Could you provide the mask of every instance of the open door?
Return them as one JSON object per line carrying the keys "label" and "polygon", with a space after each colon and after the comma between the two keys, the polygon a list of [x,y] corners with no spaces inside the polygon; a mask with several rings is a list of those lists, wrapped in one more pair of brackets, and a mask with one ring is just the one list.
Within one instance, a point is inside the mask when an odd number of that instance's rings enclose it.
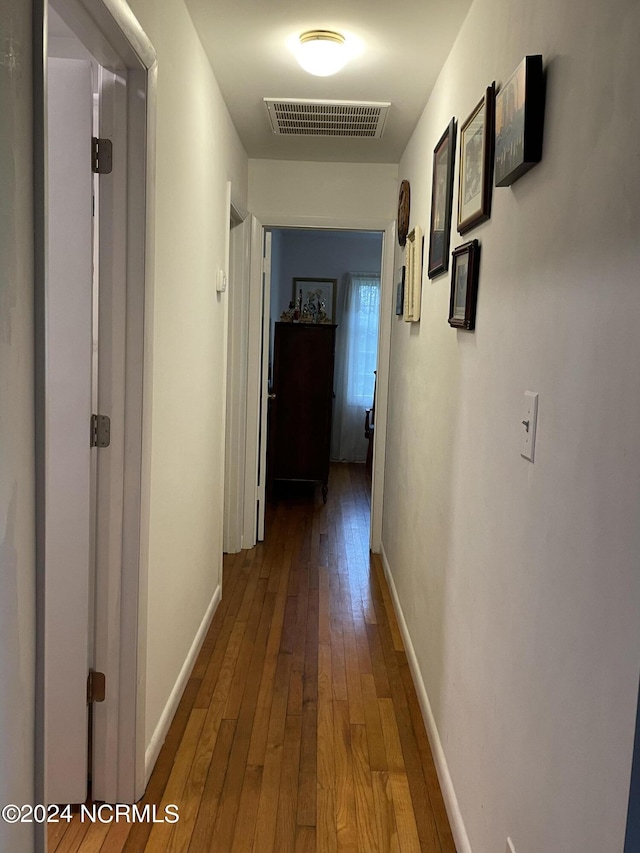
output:
{"label": "open door", "polygon": [[243,548],[251,548],[264,538],[264,524],[266,480],[267,426],[268,405],[270,298],[271,235],[265,231],[260,221],[253,215],[251,221],[251,242],[248,350],[246,432]]}
{"label": "open door", "polygon": [[259,457],[257,499],[258,509],[257,537],[258,541],[263,541],[265,536],[266,484],[267,471],[268,420],[270,372],[270,295],[271,273],[271,240],[272,236],[270,232],[264,232],[263,268],[262,281],[262,331],[260,419]]}
{"label": "open door", "polygon": [[[102,0],[53,0],[45,6],[34,5],[34,32],[44,50],[34,52],[34,98],[36,369],[37,529],[44,545],[38,555],[38,636],[37,731],[45,733],[37,752],[40,803],[79,803],[86,800],[90,775],[93,799],[113,802],[137,802],[145,787],[144,693],[146,536],[148,517],[148,425],[143,415],[143,379],[150,370],[150,345],[145,332],[145,302],[153,280],[153,205],[155,62],[153,47],[127,9]],[[106,690],[89,689],[90,669],[105,673]],[[111,421],[110,442],[101,428],[93,450],[97,414]]]}
{"label": "open door", "polygon": [[[250,294],[247,386],[247,430],[246,437],[243,527],[243,548],[252,548],[264,535],[264,517],[266,482],[269,346],[270,323],[264,312],[269,313],[270,289],[270,242],[261,221],[252,216],[251,231]],[[352,230],[375,230],[384,232],[381,266],[381,284],[376,397],[376,429],[372,452],[372,476],[370,549],[377,554],[381,549],[383,496],[391,327],[392,292],[394,288],[393,271],[395,236],[395,223],[382,223],[374,229],[368,221],[364,226],[354,222]],[[324,223],[319,228],[325,229],[331,226]],[[314,228],[305,222],[304,228]],[[337,230],[345,230],[341,223]]]}
{"label": "open door", "polygon": [[93,569],[91,525],[91,460],[90,433],[92,393],[92,175],[89,144],[92,135],[93,107],[91,64],[86,60],[49,59],[48,96],[49,251],[46,317],[46,376],[45,427],[47,438],[45,457],[46,520],[45,643],[46,794],[48,803],[78,803],[86,800],[88,772],[88,724],[87,681],[89,666],[90,604],[90,573]]}

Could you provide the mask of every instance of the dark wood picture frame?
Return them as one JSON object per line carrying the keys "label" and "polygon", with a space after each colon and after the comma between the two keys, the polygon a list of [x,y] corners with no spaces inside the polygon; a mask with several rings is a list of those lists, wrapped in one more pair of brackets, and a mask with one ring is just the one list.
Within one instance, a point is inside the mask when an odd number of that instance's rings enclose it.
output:
{"label": "dark wood picture frame", "polygon": [[457,247],[452,253],[451,290],[448,322],[452,327],[471,331],[475,326],[477,295],[479,272],[480,246],[477,240],[472,240]]}
{"label": "dark wood picture frame", "polygon": [[448,269],[452,208],[456,137],[456,121],[453,117],[434,149],[433,158],[430,233],[427,277],[432,278]]}
{"label": "dark wood picture frame", "polygon": [[502,187],[511,185],[541,160],[543,135],[545,94],[544,87],[543,64],[541,55],[526,55],[496,96],[495,123],[495,187]]}
{"label": "dark wood picture frame", "polygon": [[460,129],[458,210],[457,230],[462,235],[490,217],[493,182],[494,142],[495,81],[486,90],[485,94]]}

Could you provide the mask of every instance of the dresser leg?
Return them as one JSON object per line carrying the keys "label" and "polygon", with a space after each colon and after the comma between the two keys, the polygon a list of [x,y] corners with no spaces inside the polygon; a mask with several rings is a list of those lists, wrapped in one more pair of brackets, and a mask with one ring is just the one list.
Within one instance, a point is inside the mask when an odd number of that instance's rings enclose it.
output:
{"label": "dresser leg", "polygon": [[328,486],[325,482],[322,487],[322,491],[323,503],[326,503],[327,501],[328,490]]}

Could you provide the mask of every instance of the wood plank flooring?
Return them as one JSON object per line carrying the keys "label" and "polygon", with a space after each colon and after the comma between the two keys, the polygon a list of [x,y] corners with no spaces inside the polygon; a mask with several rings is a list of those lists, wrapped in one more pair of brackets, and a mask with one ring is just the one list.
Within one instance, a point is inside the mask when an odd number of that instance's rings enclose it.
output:
{"label": "wood plank flooring", "polygon": [[456,853],[403,645],[380,560],[369,555],[369,491],[363,465],[332,465],[328,503],[302,486],[289,488],[268,511],[266,541],[250,551],[224,557],[224,595],[197,660],[140,806],[177,804],[180,816],[178,823],[81,824],[77,816],[72,823],[49,827],[49,853],[209,853],[339,853]]}

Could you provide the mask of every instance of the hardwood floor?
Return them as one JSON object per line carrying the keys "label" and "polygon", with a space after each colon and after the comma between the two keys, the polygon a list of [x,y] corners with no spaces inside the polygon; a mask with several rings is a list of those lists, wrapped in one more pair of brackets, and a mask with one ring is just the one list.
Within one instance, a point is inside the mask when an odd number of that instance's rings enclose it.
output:
{"label": "hardwood floor", "polygon": [[330,851],[456,853],[404,649],[380,560],[369,555],[369,493],[363,465],[332,465],[328,502],[291,488],[268,512],[266,541],[250,551],[224,557],[224,595],[201,650],[141,804],[157,804],[159,817],[167,804],[178,805],[178,823],[83,824],[78,820],[49,826],[49,853],[138,853],[144,851],[323,853]]}

